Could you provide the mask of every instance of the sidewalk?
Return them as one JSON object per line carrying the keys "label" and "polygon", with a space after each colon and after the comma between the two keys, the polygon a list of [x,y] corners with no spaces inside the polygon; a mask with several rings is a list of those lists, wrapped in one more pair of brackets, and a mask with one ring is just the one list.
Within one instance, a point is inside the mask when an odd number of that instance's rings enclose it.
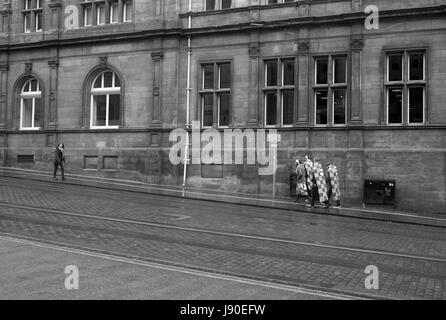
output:
{"label": "sidewalk", "polygon": [[[215,190],[206,190],[197,188],[166,185],[150,184],[140,182],[72,174],[66,174],[67,180],[63,182],[65,184],[127,191],[176,197],[185,197],[185,198],[220,202],[286,210],[292,210],[309,213],[359,218],[404,223],[424,225],[439,227],[446,227],[446,217],[442,217],[430,215],[417,215],[416,213],[393,210],[389,208],[366,208],[351,206],[339,208],[332,208],[326,209],[321,206],[310,208],[302,203],[296,204],[293,198],[277,197],[274,198],[267,195],[263,195],[243,193],[232,193]],[[52,181],[52,173],[33,170],[4,167],[0,167],[0,176],[41,181]],[[62,183],[59,179],[56,183]]]}

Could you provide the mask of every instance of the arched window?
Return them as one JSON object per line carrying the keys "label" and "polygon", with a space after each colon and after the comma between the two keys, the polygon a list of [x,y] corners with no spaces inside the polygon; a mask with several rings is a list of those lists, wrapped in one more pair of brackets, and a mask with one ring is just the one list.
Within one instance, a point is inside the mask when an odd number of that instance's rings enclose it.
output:
{"label": "arched window", "polygon": [[32,78],[27,80],[23,86],[20,95],[20,130],[36,130],[40,129],[41,125],[42,117],[42,94],[39,82],[36,78]]}
{"label": "arched window", "polygon": [[91,89],[90,128],[118,128],[120,121],[121,95],[121,84],[118,76],[114,72],[107,70],[99,74],[94,80]]}

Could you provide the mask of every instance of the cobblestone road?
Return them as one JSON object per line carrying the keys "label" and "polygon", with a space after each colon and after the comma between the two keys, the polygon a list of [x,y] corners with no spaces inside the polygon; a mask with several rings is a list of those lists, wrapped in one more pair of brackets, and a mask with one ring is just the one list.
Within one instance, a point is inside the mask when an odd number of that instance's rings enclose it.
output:
{"label": "cobblestone road", "polygon": [[[211,202],[105,190],[9,178],[3,178],[0,182],[0,233],[31,238],[72,247],[114,254],[151,261],[249,278],[326,290],[330,292],[344,292],[384,297],[438,299],[446,299],[446,236],[445,229],[350,218],[317,215]],[[369,264],[379,267],[380,290],[366,290],[364,283],[366,276],[364,270]]]}

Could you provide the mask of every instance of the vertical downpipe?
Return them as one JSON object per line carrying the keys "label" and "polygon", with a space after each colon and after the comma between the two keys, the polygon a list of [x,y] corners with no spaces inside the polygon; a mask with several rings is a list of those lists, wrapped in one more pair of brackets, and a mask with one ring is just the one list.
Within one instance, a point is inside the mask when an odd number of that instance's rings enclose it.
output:
{"label": "vertical downpipe", "polygon": [[[184,187],[186,186],[187,172],[187,165],[190,160],[189,157],[189,150],[190,140],[189,136],[190,122],[190,103],[191,89],[192,91],[191,84],[191,57],[192,53],[191,42],[191,35],[189,34],[187,38],[187,77],[186,100],[186,122],[185,126],[187,131],[186,140],[183,168],[183,182],[182,186]],[[192,0],[189,0],[188,17],[188,29],[192,29]]]}

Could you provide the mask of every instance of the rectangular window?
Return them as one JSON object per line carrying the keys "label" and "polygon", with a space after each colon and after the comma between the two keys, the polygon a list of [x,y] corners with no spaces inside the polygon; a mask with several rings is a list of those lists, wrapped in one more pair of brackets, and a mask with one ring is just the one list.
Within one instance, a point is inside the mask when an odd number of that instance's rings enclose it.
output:
{"label": "rectangular window", "polygon": [[126,22],[130,22],[132,21],[133,3],[131,0],[128,0],[123,3],[123,21]]}
{"label": "rectangular window", "polygon": [[42,12],[36,12],[35,17],[35,21],[36,25],[35,27],[36,31],[42,31]]}
{"label": "rectangular window", "polygon": [[424,72],[424,54],[422,53],[412,53],[410,54],[409,55],[409,81],[414,81],[423,80],[425,79]]}
{"label": "rectangular window", "polygon": [[214,10],[215,10],[215,0],[206,0],[205,10],[207,11]]}
{"label": "rectangular window", "polygon": [[264,94],[265,122],[265,126],[290,125],[294,124],[295,96],[295,68],[296,66],[294,58],[278,58],[273,60],[265,60],[264,64],[265,68]]}
{"label": "rectangular window", "polygon": [[315,125],[346,125],[347,103],[346,94],[348,90],[347,63],[347,55],[327,55],[329,56],[315,57],[314,105]]}
{"label": "rectangular window", "polygon": [[30,33],[31,31],[31,13],[27,13],[25,14],[24,15],[24,32],[26,33]]}
{"label": "rectangular window", "polygon": [[282,111],[283,109],[282,116],[282,121],[283,125],[292,125],[294,120],[293,118],[294,114],[294,90],[283,90],[282,93]]}
{"label": "rectangular window", "polygon": [[346,122],[346,89],[344,88],[335,88],[337,89],[333,89],[333,109],[334,107],[333,118],[334,124],[345,124]]}
{"label": "rectangular window", "polygon": [[424,121],[424,103],[425,96],[424,91],[424,87],[410,87],[409,90],[409,102],[408,100],[409,106],[409,123],[423,123]]}
{"label": "rectangular window", "polygon": [[315,93],[316,116],[316,124],[320,125],[324,125],[328,124],[328,90],[317,90]]}
{"label": "rectangular window", "polygon": [[207,94],[203,94],[202,97],[202,123],[203,127],[210,127],[214,124],[213,117],[213,94],[209,93]]}
{"label": "rectangular window", "polygon": [[92,24],[92,6],[90,5],[86,5],[83,7],[84,13],[84,26],[91,26]]}
{"label": "rectangular window", "polygon": [[403,79],[403,55],[401,54],[394,54],[388,56],[388,82],[398,81],[402,81]]}
{"label": "rectangular window", "polygon": [[387,63],[386,68],[387,76],[385,84],[386,88],[386,112],[388,124],[423,124],[425,121],[425,90],[426,86],[425,67],[425,51],[421,50],[403,50],[396,52],[387,52]]}
{"label": "rectangular window", "polygon": [[316,62],[316,84],[328,84],[328,57],[327,59],[323,58],[325,59],[317,59]]}
{"label": "rectangular window", "polygon": [[333,66],[334,70],[333,71],[334,79],[334,83],[337,84],[344,84],[347,82],[346,77],[347,77],[346,72],[346,57],[337,57],[333,58]]}
{"label": "rectangular window", "polygon": [[98,168],[98,156],[86,156],[88,155],[84,156],[84,169],[87,170],[97,170]]}
{"label": "rectangular window", "polygon": [[97,16],[97,25],[101,25],[105,24],[105,5],[98,5],[96,6]]}
{"label": "rectangular window", "polygon": [[118,168],[118,156],[103,156],[103,161],[102,168],[105,170],[117,170]]}
{"label": "rectangular window", "polygon": [[277,60],[273,60],[275,61],[269,61],[265,62],[266,65],[265,70],[265,74],[266,86],[268,87],[273,86],[277,86],[277,71],[278,73],[277,66]]}
{"label": "rectangular window", "polygon": [[109,94],[109,118],[108,116],[109,122],[108,126],[119,126],[119,122],[120,116],[119,114],[120,110],[120,95],[115,95],[111,94],[110,96]]}
{"label": "rectangular window", "polygon": [[32,0],[24,0],[24,10],[28,10],[32,8]]}
{"label": "rectangular window", "polygon": [[222,9],[226,9],[231,8],[231,0],[221,0],[221,7]]}
{"label": "rectangular window", "polygon": [[22,118],[21,128],[32,128],[33,126],[33,105],[34,99],[23,99],[22,106],[22,115],[21,120]]}
{"label": "rectangular window", "polygon": [[267,92],[265,95],[265,123],[267,126],[276,125],[277,123],[277,93],[275,92]]}
{"label": "rectangular window", "polygon": [[403,90],[400,88],[390,88],[388,91],[388,123],[393,124],[398,124],[402,123],[403,101]]}
{"label": "rectangular window", "polygon": [[221,93],[217,96],[219,96],[219,104],[218,106],[219,118],[218,120],[219,126],[229,126],[230,106],[230,94],[228,93]]}
{"label": "rectangular window", "polygon": [[118,2],[113,2],[111,3],[110,4],[110,23],[118,23],[119,21],[119,6]]}
{"label": "rectangular window", "polygon": [[93,97],[94,101],[93,106],[93,126],[106,126],[107,110],[107,100],[106,102],[107,96],[105,95],[98,95]]}
{"label": "rectangular window", "polygon": [[202,85],[200,93],[201,95],[202,121],[202,127],[212,127],[215,123],[222,128],[230,125],[231,95],[231,64],[228,62],[216,62],[214,63],[202,64]]}

